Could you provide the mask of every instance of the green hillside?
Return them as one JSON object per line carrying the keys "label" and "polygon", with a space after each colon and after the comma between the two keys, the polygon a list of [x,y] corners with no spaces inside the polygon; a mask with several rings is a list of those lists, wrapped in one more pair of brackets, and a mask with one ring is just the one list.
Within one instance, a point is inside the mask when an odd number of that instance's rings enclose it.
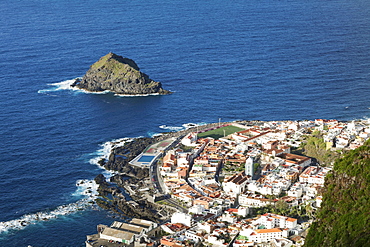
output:
{"label": "green hillside", "polygon": [[363,146],[351,151],[342,158],[335,162],[333,171],[326,179],[322,205],[317,214],[317,220],[312,225],[307,235],[305,247],[322,246],[370,246],[370,139]]}

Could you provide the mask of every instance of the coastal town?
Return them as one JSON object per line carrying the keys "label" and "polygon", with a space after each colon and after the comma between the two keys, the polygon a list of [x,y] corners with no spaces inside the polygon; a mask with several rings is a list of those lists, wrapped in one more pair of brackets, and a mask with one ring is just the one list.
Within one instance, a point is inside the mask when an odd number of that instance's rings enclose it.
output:
{"label": "coastal town", "polygon": [[[115,221],[109,226],[101,225],[97,227],[97,234],[87,236],[86,247],[99,246],[229,246],[235,247],[254,246],[303,246],[308,229],[315,219],[315,212],[322,204],[321,192],[324,186],[325,178],[332,169],[334,160],[344,152],[360,147],[370,136],[370,120],[345,121],[318,119],[313,121],[266,121],[219,123],[207,129],[198,130],[196,126],[183,135],[173,136],[151,145],[130,162],[132,166],[150,170],[147,186],[140,189],[150,201],[171,209],[171,213],[162,218],[162,222],[156,222],[145,219],[133,218],[125,222]],[[124,187],[131,194],[135,193],[135,185]]]}

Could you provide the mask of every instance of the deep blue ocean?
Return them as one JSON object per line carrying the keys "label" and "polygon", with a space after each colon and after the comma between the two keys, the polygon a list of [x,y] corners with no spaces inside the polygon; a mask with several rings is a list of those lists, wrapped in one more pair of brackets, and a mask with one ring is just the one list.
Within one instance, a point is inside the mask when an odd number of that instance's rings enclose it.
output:
{"label": "deep blue ocean", "polygon": [[[65,0],[1,0],[0,5],[0,80],[1,84],[0,97],[0,222],[7,224],[39,214],[56,217],[48,220],[35,220],[27,227],[0,229],[0,246],[84,246],[85,236],[96,233],[96,224],[110,224],[115,218],[105,211],[90,207],[57,215],[61,208],[84,208],[82,189],[76,186],[76,181],[83,179],[90,180],[104,171],[90,161],[102,154],[102,144],[115,139],[125,137],[150,136],[165,130],[158,126],[165,125],[179,128],[186,123],[206,123],[239,120],[297,120],[321,118],[347,120],[370,117],[370,0],[248,0],[210,1],[146,0],[129,1],[109,0]],[[61,90],[68,81],[84,75],[90,65],[109,52],[134,59],[144,73],[175,93],[166,96],[118,97],[111,94],[90,94],[68,90]]]}

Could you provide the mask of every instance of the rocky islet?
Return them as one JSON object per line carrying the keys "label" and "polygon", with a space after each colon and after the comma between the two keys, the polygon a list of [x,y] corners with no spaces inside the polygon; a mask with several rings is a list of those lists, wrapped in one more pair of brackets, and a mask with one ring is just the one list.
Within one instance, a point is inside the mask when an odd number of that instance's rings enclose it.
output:
{"label": "rocky islet", "polygon": [[160,95],[171,94],[171,92],[162,88],[161,82],[157,82],[149,78],[149,76],[141,71],[137,64],[131,59],[120,56],[113,53],[109,53],[102,57],[95,63],[91,66],[82,79],[76,79],[74,83],[71,86],[91,92],[102,92],[107,91],[121,95],[145,95],[158,94]]}

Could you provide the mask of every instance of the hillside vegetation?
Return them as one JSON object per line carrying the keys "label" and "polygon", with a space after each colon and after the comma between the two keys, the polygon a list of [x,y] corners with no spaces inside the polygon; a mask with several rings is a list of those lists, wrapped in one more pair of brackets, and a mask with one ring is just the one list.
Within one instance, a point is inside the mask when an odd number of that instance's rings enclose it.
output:
{"label": "hillside vegetation", "polygon": [[327,176],[324,189],[322,205],[317,214],[317,219],[312,225],[307,235],[305,247],[318,246],[369,246],[370,242],[370,147],[370,139],[364,145],[348,153],[342,158],[339,159],[335,162],[333,172]]}
{"label": "hillside vegetation", "polygon": [[303,154],[310,157],[316,158],[319,163],[323,166],[330,165],[338,158],[340,157],[340,153],[333,151],[329,150],[326,148],[326,144],[323,138],[323,133],[319,131],[314,131],[311,135],[307,137],[306,141],[303,144]]}

